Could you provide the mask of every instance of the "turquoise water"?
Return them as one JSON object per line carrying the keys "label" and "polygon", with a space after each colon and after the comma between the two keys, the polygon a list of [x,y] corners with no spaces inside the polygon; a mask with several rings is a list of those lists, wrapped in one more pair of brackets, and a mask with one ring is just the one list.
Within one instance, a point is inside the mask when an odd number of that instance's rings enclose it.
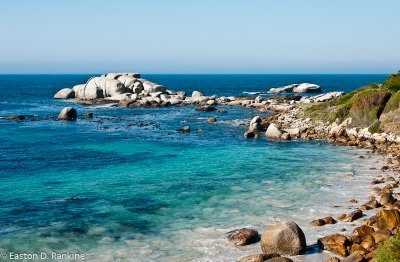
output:
{"label": "turquoise water", "polygon": [[[148,109],[125,109],[102,106],[96,107],[75,106],[80,114],[93,111],[95,117],[70,123],[52,119],[67,102],[50,99],[56,89],[84,81],[88,76],[73,76],[26,76],[13,82],[14,76],[0,76],[0,88],[5,94],[0,100],[0,115],[23,114],[32,116],[21,122],[0,120],[0,251],[31,252],[67,251],[85,253],[88,261],[233,261],[243,255],[259,252],[256,246],[241,250],[231,247],[225,238],[225,233],[236,227],[252,226],[258,229],[279,219],[293,219],[304,227],[313,216],[334,213],[333,204],[346,202],[353,195],[351,183],[359,182],[362,194],[363,169],[368,166],[357,157],[364,151],[352,148],[337,147],[321,141],[307,142],[297,141],[285,142],[269,141],[264,138],[253,140],[243,140],[245,125],[258,112],[246,109],[225,107],[227,114],[196,112],[193,107],[183,107]],[[190,125],[193,131],[185,134],[175,130],[184,125]],[[318,233],[304,228],[311,242]],[[219,120],[215,123],[208,123],[206,118],[214,114]],[[368,76],[363,81],[370,81],[375,76]],[[183,80],[175,76],[177,84]],[[383,76],[376,75],[376,82]],[[212,81],[205,77],[206,84]]]}

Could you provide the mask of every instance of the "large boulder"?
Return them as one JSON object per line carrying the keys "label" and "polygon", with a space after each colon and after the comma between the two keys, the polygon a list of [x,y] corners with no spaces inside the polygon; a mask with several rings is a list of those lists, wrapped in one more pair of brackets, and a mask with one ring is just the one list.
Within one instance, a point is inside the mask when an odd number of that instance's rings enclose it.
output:
{"label": "large boulder", "polygon": [[276,124],[272,123],[268,126],[268,127],[265,134],[266,134],[267,138],[274,139],[280,139],[283,133],[282,131]]}
{"label": "large boulder", "polygon": [[249,228],[240,228],[242,229],[238,229],[228,232],[228,240],[232,243],[237,246],[242,246],[252,244],[258,241],[259,241],[259,235],[257,231],[253,229]]}
{"label": "large boulder", "polygon": [[62,109],[62,110],[58,116],[59,119],[64,120],[70,121],[75,120],[76,120],[77,116],[77,110],[71,107],[66,107]]}
{"label": "large boulder", "polygon": [[292,221],[284,221],[271,226],[265,229],[264,233],[261,239],[261,248],[264,253],[276,253],[282,255],[289,255],[291,256],[304,254],[306,247],[306,239],[304,233],[296,223]]}
{"label": "large boulder", "polygon": [[75,98],[75,91],[73,89],[69,88],[64,88],[60,90],[54,95],[54,98],[58,99],[62,99]]}
{"label": "large boulder", "polygon": [[293,92],[298,93],[318,93],[322,91],[320,86],[319,86],[315,84],[305,83],[303,83],[293,88]]}

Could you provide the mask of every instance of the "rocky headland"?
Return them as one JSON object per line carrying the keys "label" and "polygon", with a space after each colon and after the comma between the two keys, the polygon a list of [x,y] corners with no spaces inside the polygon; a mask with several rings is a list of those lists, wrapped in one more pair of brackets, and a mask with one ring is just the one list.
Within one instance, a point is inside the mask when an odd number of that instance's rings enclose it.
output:
{"label": "rocky headland", "polygon": [[[382,84],[371,84],[347,94],[340,92],[332,92],[324,94],[302,96],[301,93],[317,93],[322,91],[318,85],[305,83],[270,89],[267,93],[276,95],[271,97],[253,96],[207,96],[196,90],[189,97],[184,91],[175,91],[142,78],[139,73],[112,73],[89,79],[87,83],[63,89],[55,94],[53,98],[62,99],[75,103],[88,104],[111,103],[123,107],[150,107],[195,105],[198,111],[208,112],[216,110],[217,105],[257,108],[261,115],[253,118],[248,125],[248,129],[244,134],[245,138],[256,138],[265,135],[268,139],[287,140],[299,139],[310,140],[322,139],[346,146],[354,146],[368,149],[372,152],[385,155],[386,164],[373,169],[381,169],[382,175],[371,181],[372,193],[367,203],[361,203],[358,209],[335,218],[331,217],[317,218],[310,222],[310,226],[320,227],[334,224],[338,221],[349,223],[362,220],[361,226],[355,227],[351,234],[339,232],[320,238],[317,243],[320,249],[328,251],[335,255],[328,261],[397,261],[393,257],[399,258],[399,251],[390,254],[400,246],[399,232],[400,226],[400,194],[397,189],[400,182],[400,73],[392,75]],[[287,257],[306,254],[306,236],[294,221],[285,221],[267,228],[261,237],[254,229],[246,228],[238,229],[228,233],[228,239],[235,245],[239,246],[251,244],[260,241],[262,253],[243,258],[242,262],[257,261],[292,261]],[[58,117],[63,120],[76,120],[77,114],[73,108],[65,108]],[[375,215],[365,218],[364,211],[375,209]],[[185,132],[190,132],[190,125],[180,128]],[[208,118],[208,122],[216,122],[216,118]]]}

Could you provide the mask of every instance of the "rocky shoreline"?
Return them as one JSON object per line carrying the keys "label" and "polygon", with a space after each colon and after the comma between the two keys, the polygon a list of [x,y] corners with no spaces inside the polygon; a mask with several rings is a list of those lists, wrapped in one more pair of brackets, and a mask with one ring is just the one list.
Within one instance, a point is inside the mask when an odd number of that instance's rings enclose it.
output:
{"label": "rocky shoreline", "polygon": [[[54,98],[65,99],[69,102],[90,105],[109,103],[122,107],[155,107],[195,105],[198,111],[208,112],[216,110],[215,106],[239,106],[247,108],[256,108],[261,114],[272,112],[267,117],[257,116],[252,119],[248,126],[248,130],[244,133],[244,138],[255,138],[265,135],[269,139],[279,139],[288,140],[297,139],[310,140],[321,139],[330,141],[342,146],[355,146],[367,149],[374,153],[384,154],[387,161],[386,165],[379,167],[383,175],[374,179],[371,183],[374,187],[368,202],[362,204],[357,210],[342,215],[336,218],[331,217],[317,218],[310,222],[310,226],[324,226],[335,223],[339,220],[348,223],[364,218],[363,211],[377,209],[376,215],[363,220],[362,225],[358,227],[348,236],[341,232],[320,238],[317,243],[320,249],[329,251],[340,257],[333,257],[328,261],[375,261],[378,246],[398,233],[400,226],[400,193],[396,192],[400,181],[398,176],[400,161],[400,136],[393,133],[378,133],[370,132],[370,127],[355,126],[351,117],[331,122],[310,118],[306,110],[311,106],[342,98],[344,92],[333,92],[325,94],[310,96],[301,96],[297,94],[291,94],[266,98],[259,96],[240,96],[220,97],[216,95],[207,96],[196,90],[188,97],[184,91],[174,91],[142,78],[136,73],[113,73],[89,79],[86,84],[78,85],[71,88],[64,88],[55,94]],[[246,228],[234,230],[228,234],[228,239],[236,246],[248,245],[260,241],[262,253],[241,259],[242,262],[259,261],[293,261],[288,256],[304,255],[306,248],[306,236],[293,220],[268,227],[261,237],[256,230]],[[270,93],[279,94],[283,92],[292,92],[297,87],[304,94],[308,86],[310,93],[321,91],[318,86],[310,84],[299,84],[271,90]],[[60,120],[77,120],[77,111],[73,108],[69,107],[63,109],[59,116]],[[180,128],[184,132],[190,132],[190,125]],[[8,118],[15,120],[22,120],[17,116]],[[207,121],[215,122],[216,118]]]}

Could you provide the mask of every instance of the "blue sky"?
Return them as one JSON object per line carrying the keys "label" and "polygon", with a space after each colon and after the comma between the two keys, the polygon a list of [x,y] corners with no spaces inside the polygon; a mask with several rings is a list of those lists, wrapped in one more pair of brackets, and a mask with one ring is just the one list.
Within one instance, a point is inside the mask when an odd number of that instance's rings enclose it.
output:
{"label": "blue sky", "polygon": [[96,73],[116,71],[136,71],[144,73],[391,73],[400,69],[400,49],[399,18],[400,0],[338,0],[332,1],[310,0],[243,0],[204,0],[200,1],[180,0],[107,1],[81,0],[46,1],[42,0],[0,0],[0,73]]}

